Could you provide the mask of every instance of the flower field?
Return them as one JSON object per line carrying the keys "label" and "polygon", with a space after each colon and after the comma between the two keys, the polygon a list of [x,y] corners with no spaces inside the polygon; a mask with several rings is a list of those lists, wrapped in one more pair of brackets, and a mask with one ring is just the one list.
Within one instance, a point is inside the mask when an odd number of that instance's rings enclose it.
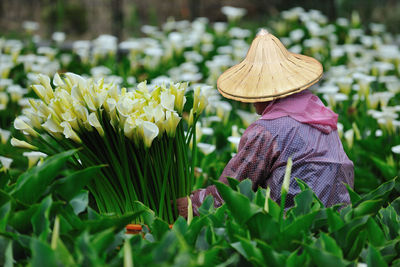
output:
{"label": "flower field", "polygon": [[[354,162],[355,180],[354,189],[348,188],[352,204],[341,209],[337,206],[325,208],[306,183],[294,176],[302,191],[295,199],[295,207],[285,210],[283,198],[280,204],[270,199],[268,190],[260,188],[254,193],[250,180],[228,179],[229,185],[217,181],[226,164],[236,152],[241,135],[250,124],[258,119],[253,106],[224,99],[215,88],[217,79],[225,70],[243,59],[258,28],[242,28],[241,18],[247,13],[244,9],[223,7],[228,22],[210,22],[205,18],[198,18],[193,21],[176,21],[171,18],[160,27],[146,25],[142,27],[143,36],[120,41],[115,36],[103,35],[91,41],[82,40],[70,42],[63,32],[55,32],[50,42],[44,42],[35,34],[38,24],[30,22],[24,24],[25,32],[19,40],[0,38],[0,266],[7,266],[242,266],[400,266],[400,170],[400,37],[387,32],[382,24],[363,25],[357,13],[353,13],[350,19],[340,18],[331,23],[320,11],[296,8],[282,12],[265,25],[259,25],[277,36],[290,51],[311,56],[319,60],[324,68],[324,76],[319,83],[310,88],[328,106],[339,115],[338,131],[347,155]],[[214,184],[226,203],[215,209],[212,197],[207,197],[199,210],[199,216],[192,216],[190,200],[188,219],[178,216],[176,200],[188,196],[193,191]],[[134,222],[143,225],[142,233],[134,235],[126,233],[125,226]],[[290,178],[290,163],[288,163],[286,178]]]}

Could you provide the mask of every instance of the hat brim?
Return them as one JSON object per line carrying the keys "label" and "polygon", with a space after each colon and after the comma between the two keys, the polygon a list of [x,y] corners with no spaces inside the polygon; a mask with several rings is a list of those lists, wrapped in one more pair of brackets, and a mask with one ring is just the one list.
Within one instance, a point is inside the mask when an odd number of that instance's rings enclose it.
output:
{"label": "hat brim", "polygon": [[[270,101],[274,99],[281,98],[304,90],[316,83],[322,78],[323,68],[320,62],[313,58],[308,56],[297,54],[287,51],[276,37],[269,35],[270,39],[266,41],[258,36],[254,41],[245,59],[241,62],[225,71],[217,80],[217,87],[219,91],[224,97],[238,101],[252,103]],[[266,45],[264,42],[270,42]]]}

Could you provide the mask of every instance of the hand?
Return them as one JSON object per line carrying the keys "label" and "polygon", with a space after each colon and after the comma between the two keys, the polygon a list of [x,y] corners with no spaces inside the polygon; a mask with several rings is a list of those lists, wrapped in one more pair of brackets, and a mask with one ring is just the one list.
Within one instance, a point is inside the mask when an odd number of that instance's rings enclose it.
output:
{"label": "hand", "polygon": [[187,219],[188,215],[188,201],[187,197],[181,197],[183,198],[178,198],[176,201],[178,212],[178,214],[186,219]]}

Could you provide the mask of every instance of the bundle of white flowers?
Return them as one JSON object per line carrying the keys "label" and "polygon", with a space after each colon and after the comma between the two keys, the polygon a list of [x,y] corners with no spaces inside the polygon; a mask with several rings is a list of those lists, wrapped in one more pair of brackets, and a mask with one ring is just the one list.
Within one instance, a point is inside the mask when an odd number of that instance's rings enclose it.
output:
{"label": "bundle of white flowers", "polygon": [[[56,152],[61,147],[65,149],[73,147],[82,148],[73,160],[78,168],[102,164],[106,164],[99,177],[94,178],[88,188],[97,202],[98,209],[102,212],[121,214],[134,210],[134,201],[140,201],[155,211],[162,218],[171,223],[178,215],[174,204],[177,198],[186,196],[191,193],[194,177],[195,150],[190,154],[189,143],[196,140],[194,126],[208,102],[199,87],[194,90],[193,103],[187,125],[182,115],[186,101],[187,83],[172,84],[168,87],[163,85],[149,90],[145,82],[140,83],[136,90],[128,91],[123,87],[120,91],[115,84],[106,84],[103,79],[96,81],[71,73],[65,73],[62,79],[57,73],[53,79],[54,90],[49,77],[38,75],[39,84],[32,85],[33,90],[41,99],[30,99],[30,107],[23,111],[24,116],[16,118],[13,126],[29,136],[39,149],[49,155]],[[22,144],[14,139],[13,144]]]}

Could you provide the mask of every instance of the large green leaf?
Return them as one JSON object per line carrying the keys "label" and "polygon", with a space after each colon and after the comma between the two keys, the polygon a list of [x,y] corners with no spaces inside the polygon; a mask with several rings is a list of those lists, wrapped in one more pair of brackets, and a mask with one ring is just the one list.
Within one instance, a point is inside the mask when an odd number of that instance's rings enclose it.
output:
{"label": "large green leaf", "polygon": [[257,213],[262,211],[262,209],[250,201],[247,197],[240,193],[233,190],[226,185],[216,180],[215,184],[221,196],[225,201],[229,209],[236,220],[241,224],[245,223],[249,219]]}
{"label": "large green leaf", "polygon": [[382,230],[377,223],[373,217],[371,217],[368,219],[367,226],[368,240],[372,245],[377,247],[382,246],[385,244],[386,240],[385,236]]}
{"label": "large green leaf", "polygon": [[270,214],[262,213],[257,213],[248,220],[246,224],[247,224],[248,228],[250,231],[252,238],[255,238],[260,239],[268,243],[270,243],[274,241],[280,233],[280,228],[279,224]]}
{"label": "large green leaf", "polygon": [[384,260],[382,256],[378,250],[371,245],[368,248],[367,258],[367,262],[368,266],[373,266],[386,267],[388,266],[386,262]]}
{"label": "large green leaf", "polygon": [[356,217],[360,217],[365,215],[369,215],[376,214],[380,209],[382,207],[383,201],[382,199],[377,199],[375,200],[370,200],[364,201],[362,202],[353,209],[353,216]]}
{"label": "large green leaf", "polygon": [[69,150],[50,157],[44,161],[44,163],[39,166],[32,167],[27,171],[22,174],[18,179],[15,187],[11,193],[13,197],[23,203],[28,204],[34,204],[42,195],[53,180],[55,179],[66,162],[77,150]]}
{"label": "large green leaf", "polygon": [[393,179],[380,185],[379,187],[363,196],[361,200],[356,204],[359,204],[363,202],[363,201],[381,199],[386,199],[386,198],[391,192],[394,188],[395,187],[396,179]]}
{"label": "large green leaf", "polygon": [[81,189],[88,185],[91,180],[96,177],[97,172],[104,166],[92,166],[94,167],[89,167],[79,171],[73,173],[61,179],[57,180],[54,184],[52,189],[58,194],[66,201],[70,201],[74,196],[80,193]]}
{"label": "large green leaf", "polygon": [[58,266],[59,262],[58,264],[56,256],[54,249],[53,251],[50,246],[43,241],[34,238],[31,242],[31,247],[32,255],[31,266],[34,267],[51,267]]}

